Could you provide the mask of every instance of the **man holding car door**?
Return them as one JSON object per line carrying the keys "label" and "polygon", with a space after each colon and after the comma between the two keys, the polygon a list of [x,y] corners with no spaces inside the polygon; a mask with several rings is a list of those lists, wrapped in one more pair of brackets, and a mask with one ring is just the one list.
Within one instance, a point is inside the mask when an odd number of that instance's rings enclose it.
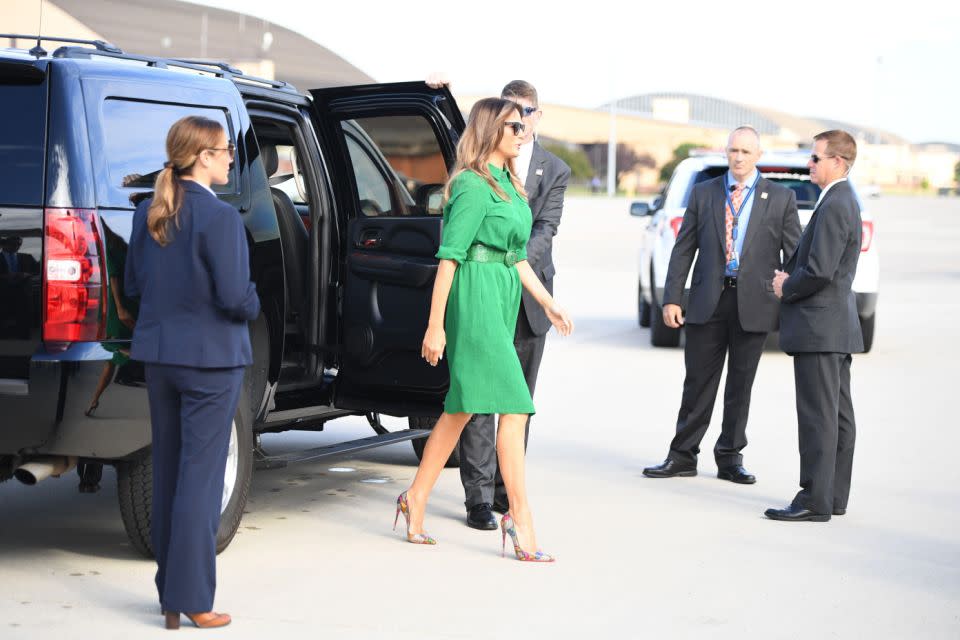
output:
{"label": "man holding car door", "polygon": [[[762,154],[758,132],[747,125],[731,131],[726,150],[729,170],[719,177],[694,185],[670,259],[664,291],[663,318],[671,328],[687,327],[684,354],[686,370],[680,409],[668,457],[663,464],[644,469],[644,476],[655,478],[696,475],[699,446],[709,426],[725,359],[729,356],[721,433],[714,449],[719,478],[741,484],[752,484],[757,480],[742,467],[751,389],[768,332],[778,329],[779,302],[773,291],[773,274],[794,253],[801,231],[794,191],[762,178],[756,166]],[[685,282],[696,255],[686,314],[681,307]]]}

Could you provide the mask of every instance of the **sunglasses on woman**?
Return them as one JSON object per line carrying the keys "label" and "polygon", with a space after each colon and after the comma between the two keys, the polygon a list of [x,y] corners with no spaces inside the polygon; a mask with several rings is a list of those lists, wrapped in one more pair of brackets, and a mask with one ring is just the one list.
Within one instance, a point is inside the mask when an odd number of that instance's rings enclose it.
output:
{"label": "sunglasses on woman", "polygon": [[227,147],[221,148],[209,148],[206,150],[217,151],[227,151],[229,157],[232,161],[235,158],[236,146],[233,142],[229,142]]}
{"label": "sunglasses on woman", "polygon": [[525,130],[525,126],[522,122],[516,121],[508,121],[504,123],[504,126],[508,126],[512,128],[515,136],[521,135]]}

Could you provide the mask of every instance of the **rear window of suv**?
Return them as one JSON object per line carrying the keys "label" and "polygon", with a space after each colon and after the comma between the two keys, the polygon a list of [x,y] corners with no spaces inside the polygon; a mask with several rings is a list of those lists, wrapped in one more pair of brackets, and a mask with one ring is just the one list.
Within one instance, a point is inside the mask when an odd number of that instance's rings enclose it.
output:
{"label": "rear window of suv", "polygon": [[25,77],[16,67],[21,65],[2,64],[0,68],[0,91],[2,95],[0,102],[0,198],[0,204],[38,206],[43,204],[44,153],[46,132],[47,87],[42,75],[35,77]]}
{"label": "rear window of suv", "polygon": [[[776,183],[793,190],[796,196],[798,209],[812,209],[815,205],[821,191],[820,187],[810,181],[808,168],[802,167],[765,167],[760,164],[759,169],[763,177]],[[688,185],[682,201],[682,207],[686,207],[694,185],[722,175],[728,170],[724,165],[714,167],[708,167],[696,173]]]}
{"label": "rear window of suv", "polygon": [[[190,115],[200,115],[217,121],[224,127],[229,139],[236,144],[237,139],[225,111],[221,109],[120,99],[109,99],[104,101],[102,110],[105,136],[105,149],[108,160],[111,186],[126,189],[153,189],[156,178],[167,159],[165,146],[167,133],[172,125],[181,118]],[[236,163],[233,164],[228,185],[213,185],[213,191],[222,194],[236,193]]]}

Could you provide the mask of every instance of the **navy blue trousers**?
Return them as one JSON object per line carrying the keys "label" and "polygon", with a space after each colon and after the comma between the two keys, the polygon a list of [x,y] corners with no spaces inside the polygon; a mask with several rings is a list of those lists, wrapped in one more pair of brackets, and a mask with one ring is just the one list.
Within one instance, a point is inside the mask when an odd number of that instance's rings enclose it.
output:
{"label": "navy blue trousers", "polygon": [[153,483],[151,538],[158,566],[156,582],[162,610],[194,613],[212,611],[216,582],[216,536],[220,518],[225,468],[231,428],[239,397],[245,367],[221,369],[207,369],[148,363],[145,368],[152,427]]}

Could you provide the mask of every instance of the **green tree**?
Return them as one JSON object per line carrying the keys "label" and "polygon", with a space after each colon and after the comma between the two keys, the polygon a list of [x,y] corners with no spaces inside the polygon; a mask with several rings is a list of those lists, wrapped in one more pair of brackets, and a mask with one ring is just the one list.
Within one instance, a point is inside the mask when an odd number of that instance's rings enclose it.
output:
{"label": "green tree", "polygon": [[681,161],[689,157],[691,150],[701,147],[700,143],[682,143],[674,149],[672,159],[663,165],[660,172],[660,177],[661,181],[665,182],[669,180],[677,166]]}
{"label": "green tree", "polygon": [[544,148],[563,160],[570,167],[572,177],[579,179],[590,179],[595,173],[595,172],[586,154],[582,148],[578,146],[572,149],[562,144],[554,143],[544,144]]}
{"label": "green tree", "polygon": [[960,186],[960,162],[959,160],[955,166],[954,177],[956,183]]}

